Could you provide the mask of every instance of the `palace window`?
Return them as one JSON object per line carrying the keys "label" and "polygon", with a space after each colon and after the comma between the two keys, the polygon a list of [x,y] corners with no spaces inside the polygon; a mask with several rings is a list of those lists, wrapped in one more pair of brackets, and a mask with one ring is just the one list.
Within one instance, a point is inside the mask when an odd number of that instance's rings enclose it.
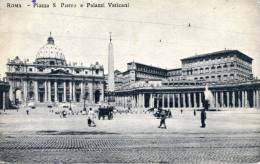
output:
{"label": "palace window", "polygon": [[203,68],[200,68],[200,74],[203,74]]}
{"label": "palace window", "polygon": [[99,69],[95,70],[95,72],[98,76],[99,73],[99,70],[97,70]]}
{"label": "palace window", "polygon": [[217,66],[217,71],[220,72],[222,67],[221,66]]}
{"label": "palace window", "polygon": [[205,73],[208,73],[209,72],[209,68],[207,66],[205,69]]}

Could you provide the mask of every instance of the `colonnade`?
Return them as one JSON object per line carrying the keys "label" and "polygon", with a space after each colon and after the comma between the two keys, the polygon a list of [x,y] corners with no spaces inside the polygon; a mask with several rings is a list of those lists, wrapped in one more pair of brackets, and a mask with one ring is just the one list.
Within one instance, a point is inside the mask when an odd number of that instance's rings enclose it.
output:
{"label": "colonnade", "polygon": [[[135,108],[159,108],[157,107],[164,108],[202,108],[205,97],[204,91],[194,91],[189,92],[187,91],[179,92],[175,92],[161,93],[156,91],[154,92],[143,92],[132,94],[127,92],[119,94],[115,96],[115,105],[119,106]],[[210,108],[216,108],[214,109],[225,108],[260,108],[260,89],[251,89],[249,90],[213,90],[210,99],[209,97]]]}

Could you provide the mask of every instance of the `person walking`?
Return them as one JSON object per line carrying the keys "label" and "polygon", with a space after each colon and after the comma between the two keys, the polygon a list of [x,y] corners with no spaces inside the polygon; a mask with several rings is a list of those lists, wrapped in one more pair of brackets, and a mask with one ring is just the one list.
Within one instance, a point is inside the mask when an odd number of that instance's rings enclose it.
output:
{"label": "person walking", "polygon": [[27,107],[26,112],[26,114],[29,115],[29,109]]}
{"label": "person walking", "polygon": [[206,126],[205,122],[206,118],[206,113],[204,108],[202,111],[201,109],[201,128],[205,128]]}
{"label": "person walking", "polygon": [[196,115],[196,110],[194,108],[194,112],[193,113],[195,117]]}
{"label": "person walking", "polygon": [[[166,121],[166,114],[165,110],[162,110],[160,114],[161,120],[160,119],[160,124],[158,128],[162,128],[167,129],[165,119]],[[162,127],[163,124],[164,127]]]}
{"label": "person walking", "polygon": [[91,109],[93,108],[90,108],[88,114],[88,125],[89,127],[92,126],[92,123],[94,128],[96,125],[94,120],[96,116],[95,117],[95,112]]}

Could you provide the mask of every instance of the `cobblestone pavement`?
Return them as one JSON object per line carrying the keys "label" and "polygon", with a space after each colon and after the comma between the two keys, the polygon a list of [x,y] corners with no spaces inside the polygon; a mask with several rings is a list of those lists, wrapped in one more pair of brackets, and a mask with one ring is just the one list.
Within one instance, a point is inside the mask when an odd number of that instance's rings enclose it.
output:
{"label": "cobblestone pavement", "polygon": [[85,125],[85,116],[71,116],[65,119],[62,119],[50,113],[36,111],[26,118],[22,112],[0,115],[0,161],[4,162],[19,163],[124,163],[256,163],[260,161],[260,139],[259,120],[260,112],[228,112],[208,113],[207,128],[203,129],[199,128],[199,116],[198,118],[187,112],[181,115],[176,112],[173,119],[167,119],[168,129],[161,129],[157,128],[159,120],[156,119],[149,115],[116,115],[114,120],[97,120],[97,128],[90,128]]}

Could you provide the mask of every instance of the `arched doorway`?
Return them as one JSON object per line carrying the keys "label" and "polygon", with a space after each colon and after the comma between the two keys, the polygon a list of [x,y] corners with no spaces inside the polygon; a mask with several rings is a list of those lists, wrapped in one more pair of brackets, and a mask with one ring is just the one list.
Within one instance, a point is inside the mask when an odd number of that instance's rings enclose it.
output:
{"label": "arched doorway", "polygon": [[95,93],[95,103],[98,103],[100,100],[100,96],[101,94],[99,90],[96,90]]}
{"label": "arched doorway", "polygon": [[17,88],[19,89],[15,89],[14,94],[15,99],[13,100],[15,100],[15,104],[17,105],[22,103],[23,93],[21,90],[22,89]]}

